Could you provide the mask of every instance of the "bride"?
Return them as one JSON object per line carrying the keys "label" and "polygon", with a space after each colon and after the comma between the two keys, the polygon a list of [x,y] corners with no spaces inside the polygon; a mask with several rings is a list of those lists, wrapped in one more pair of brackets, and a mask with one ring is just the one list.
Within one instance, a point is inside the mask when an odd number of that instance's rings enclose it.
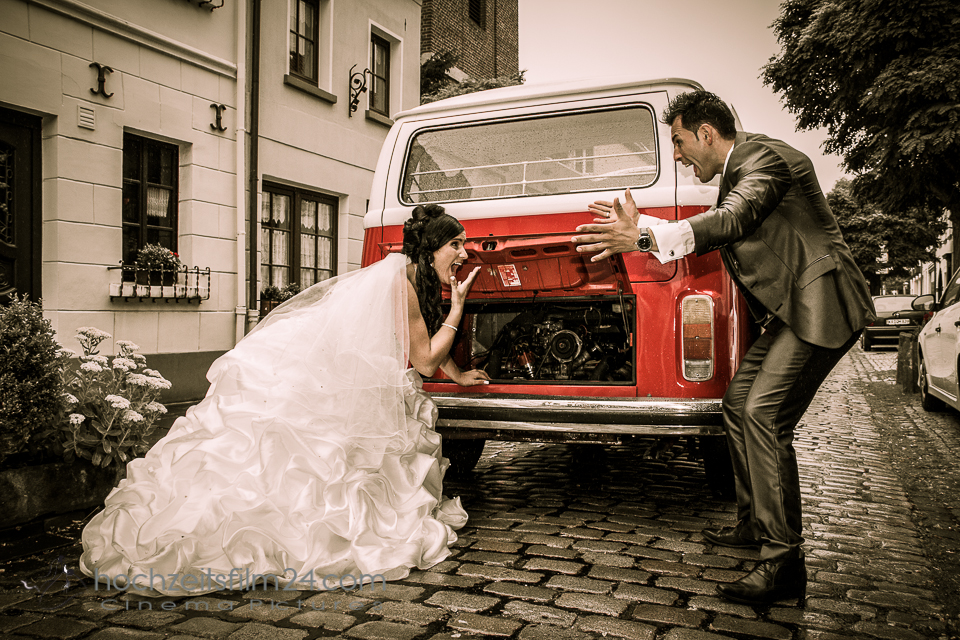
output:
{"label": "bride", "polygon": [[[128,463],[126,475],[82,533],[81,570],[97,581],[147,594],[183,595],[266,586],[322,590],[406,577],[411,567],[426,568],[443,560],[467,516],[459,502],[441,495],[443,474],[449,462],[441,456],[441,438],[433,429],[437,408],[421,388],[420,374],[432,375],[438,367],[461,386],[484,384],[490,380],[485,371],[460,371],[449,354],[476,268],[461,284],[455,274],[466,258],[464,227],[436,204],[416,207],[403,229],[403,255],[392,254],[372,266],[314,285],[274,310],[232,350],[215,361],[207,375],[211,385],[205,398],[181,417],[145,457]],[[451,285],[450,313],[444,318],[441,312],[441,281]]]}

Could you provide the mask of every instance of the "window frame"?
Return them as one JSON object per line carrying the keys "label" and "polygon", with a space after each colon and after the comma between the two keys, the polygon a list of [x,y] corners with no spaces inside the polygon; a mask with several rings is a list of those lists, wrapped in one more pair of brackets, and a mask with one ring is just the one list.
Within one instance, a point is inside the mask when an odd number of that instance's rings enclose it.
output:
{"label": "window frame", "polygon": [[[428,126],[418,129],[409,136],[406,142],[406,147],[399,166],[400,173],[397,185],[397,197],[399,202],[407,206],[414,206],[432,203],[476,202],[517,198],[562,196],[577,193],[588,193],[595,190],[621,190],[628,187],[634,190],[651,188],[657,185],[663,171],[657,114],[652,104],[642,101],[632,101],[619,104],[554,111],[549,111],[513,116],[465,120],[452,123]],[[587,114],[631,110],[640,109],[646,111],[650,119],[653,148],[645,153],[653,157],[655,164],[655,168],[650,181],[645,183],[625,184],[621,186],[572,190],[564,192],[539,194],[518,194],[460,199],[444,199],[416,201],[407,197],[404,191],[407,181],[408,163],[414,144],[418,137],[424,133],[523,121],[552,119]],[[591,159],[582,157],[578,162],[589,163]]]}
{"label": "window frame", "polygon": [[481,28],[485,28],[484,13],[485,15],[483,0],[468,0],[468,5],[467,9],[468,19]]}
{"label": "window frame", "polygon": [[[290,24],[288,24],[288,63],[289,75],[315,86],[319,86],[320,80],[320,67],[321,23],[321,0],[291,0],[290,9]],[[305,74],[295,68],[292,60],[295,50],[293,46],[295,40],[298,46],[301,41],[312,42],[313,46],[312,64],[314,75]],[[314,40],[309,40],[307,36],[294,29],[294,23],[299,30],[300,20],[300,7],[301,3],[312,6],[314,13],[313,27],[314,35]]]}
{"label": "window frame", "polygon": [[[392,44],[389,40],[371,31],[370,68],[371,77],[369,90],[368,107],[371,112],[390,118],[390,83]],[[377,74],[377,50],[379,46],[383,51],[385,72],[384,76]],[[384,85],[383,97],[384,111],[375,107],[378,101],[377,82],[378,78]]]}
{"label": "window frame", "polygon": [[[288,265],[282,265],[270,261],[274,256],[264,253],[264,239],[262,234],[259,249],[260,253],[260,289],[270,286],[284,286],[272,281],[272,266],[283,266],[289,269],[288,283],[303,284],[302,272],[303,268],[314,269],[319,278],[319,272],[329,271],[330,275],[325,280],[338,275],[339,199],[335,196],[274,183],[263,183],[263,197],[286,196],[290,198],[289,225],[285,232],[290,234],[288,249],[290,253]],[[301,204],[304,200],[332,206],[331,227],[329,234],[321,233],[318,228],[317,233],[306,233],[299,228]],[[303,267],[301,263],[301,249],[304,235],[315,237],[326,237],[330,239],[331,248],[329,269],[319,265],[312,267]],[[263,224],[262,213],[266,199],[261,202],[261,212],[259,222],[261,234],[268,233]],[[315,257],[319,263],[319,251]],[[314,284],[323,280],[315,279]],[[272,247],[272,243],[268,243],[267,247]]]}
{"label": "window frame", "polygon": [[[158,240],[157,242],[174,252],[178,252],[179,230],[179,171],[180,151],[178,145],[159,141],[126,131],[123,134],[121,189],[122,208],[127,207],[123,203],[124,193],[128,185],[137,184],[138,201],[137,208],[137,222],[128,222],[125,210],[121,215],[122,251],[122,260],[124,264],[133,264],[140,249],[151,243],[148,237],[150,229],[162,229],[170,231],[170,247]],[[148,187],[160,188],[169,192],[168,205],[169,227],[148,223]],[[152,182],[148,179],[151,166],[148,162],[151,148],[172,154],[171,169],[171,184]],[[136,139],[140,146],[139,152],[137,178],[132,178],[127,175],[128,155],[133,153],[127,141]],[[128,252],[126,245],[127,230],[133,227],[138,228],[136,248]]]}

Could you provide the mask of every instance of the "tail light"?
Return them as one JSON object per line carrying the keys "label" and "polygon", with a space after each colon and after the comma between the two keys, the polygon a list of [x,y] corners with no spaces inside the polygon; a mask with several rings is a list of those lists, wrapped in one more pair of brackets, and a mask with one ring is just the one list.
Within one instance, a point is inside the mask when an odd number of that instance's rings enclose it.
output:
{"label": "tail light", "polygon": [[681,300],[681,317],[682,335],[681,346],[682,372],[684,379],[692,381],[702,381],[710,379],[714,372],[714,318],[712,298],[706,295],[691,295]]}

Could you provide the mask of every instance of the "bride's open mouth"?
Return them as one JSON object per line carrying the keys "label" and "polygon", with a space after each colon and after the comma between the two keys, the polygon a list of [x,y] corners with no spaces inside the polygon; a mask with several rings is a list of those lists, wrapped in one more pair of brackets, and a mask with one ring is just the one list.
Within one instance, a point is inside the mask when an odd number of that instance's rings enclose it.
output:
{"label": "bride's open mouth", "polygon": [[451,275],[456,276],[459,269],[462,265],[462,261],[458,261],[451,264]]}

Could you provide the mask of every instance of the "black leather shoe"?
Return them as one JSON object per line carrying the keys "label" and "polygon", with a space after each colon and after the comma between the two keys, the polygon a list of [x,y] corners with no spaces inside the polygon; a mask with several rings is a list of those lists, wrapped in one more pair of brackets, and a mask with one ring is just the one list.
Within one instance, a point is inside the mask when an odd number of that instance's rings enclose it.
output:
{"label": "black leather shoe", "polygon": [[805,596],[807,577],[804,558],[802,552],[799,558],[780,560],[767,560],[759,562],[748,575],[733,583],[718,585],[717,590],[719,595],[734,602],[752,605],[769,603],[790,598],[798,598],[802,603]]}
{"label": "black leather shoe", "polygon": [[738,527],[725,527],[718,530],[710,529],[706,529],[702,531],[703,538],[715,545],[734,548],[751,548],[760,549],[761,543],[759,540],[753,539],[741,534],[741,529]]}

